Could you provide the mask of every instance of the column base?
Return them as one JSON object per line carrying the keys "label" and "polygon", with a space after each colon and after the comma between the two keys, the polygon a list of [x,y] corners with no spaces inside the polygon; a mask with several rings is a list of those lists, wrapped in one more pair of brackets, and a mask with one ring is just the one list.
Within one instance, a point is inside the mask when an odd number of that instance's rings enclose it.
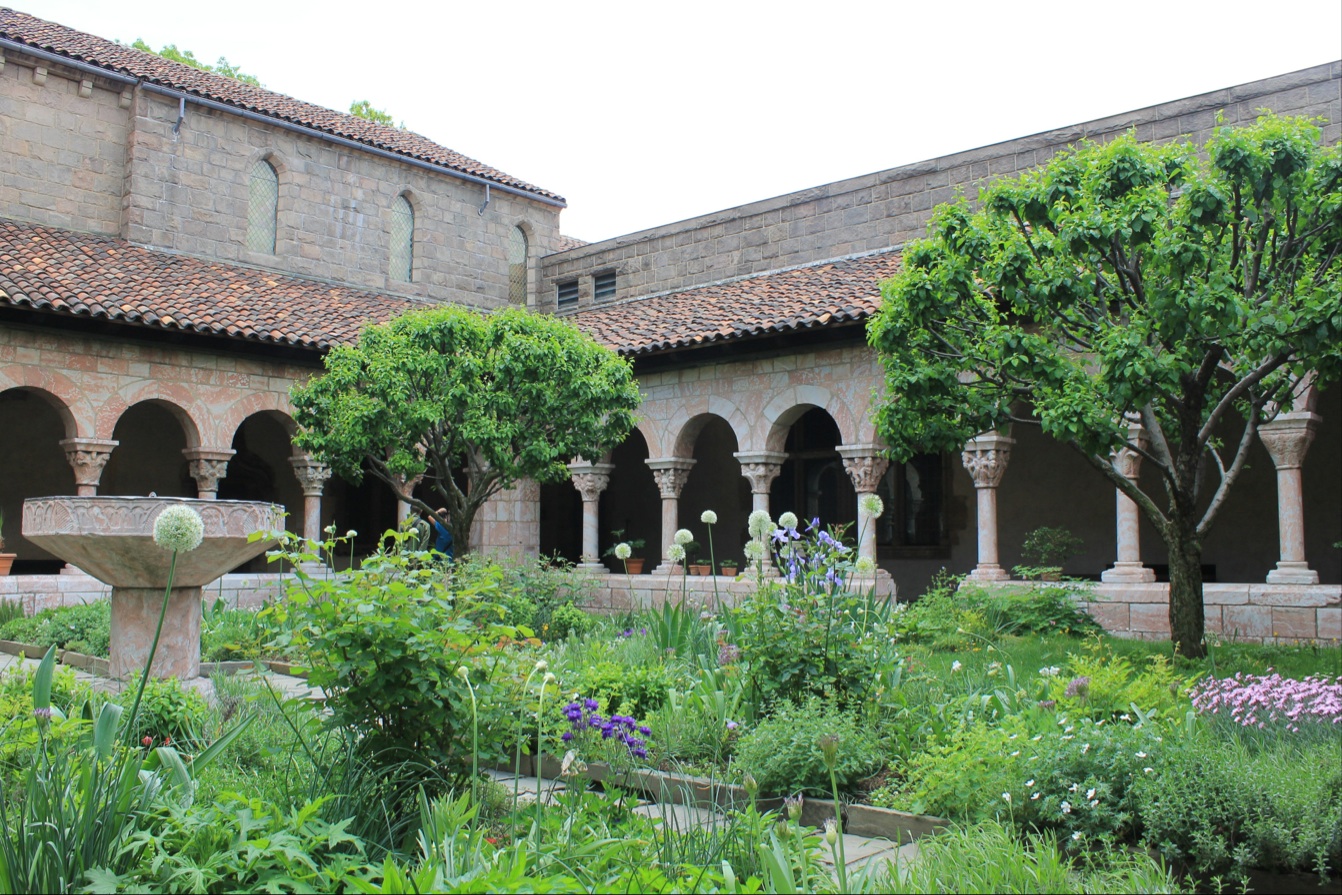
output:
{"label": "column base", "polygon": [[1010,574],[998,564],[980,564],[966,577],[970,580],[988,582],[1001,582],[1010,580]]}
{"label": "column base", "polygon": [[87,576],[87,573],[81,569],[67,562],[60,570],[59,574],[66,575],[78,575]]}
{"label": "column base", "polygon": [[854,574],[849,582],[849,588],[864,591],[874,587],[876,595],[893,597],[897,596],[897,587],[893,578],[887,570],[878,567],[874,573],[862,575]]}
{"label": "column base", "polygon": [[584,562],[577,565],[576,568],[590,574],[601,575],[606,575],[610,574],[609,568],[601,562]]}
{"label": "column base", "polygon": [[683,573],[682,564],[665,561],[652,570],[651,575],[679,575]]}
{"label": "column base", "polygon": [[1317,571],[1310,569],[1306,562],[1286,561],[1279,561],[1276,567],[1267,574],[1266,579],[1267,583],[1276,584],[1319,584],[1319,577]]}
{"label": "column base", "polygon": [[296,564],[304,573],[311,577],[326,577],[332,573],[331,568],[321,561],[305,561]]}
{"label": "column base", "polygon": [[1104,570],[1101,574],[1102,582],[1129,583],[1151,583],[1156,580],[1154,571],[1139,562],[1116,562],[1112,568]]}

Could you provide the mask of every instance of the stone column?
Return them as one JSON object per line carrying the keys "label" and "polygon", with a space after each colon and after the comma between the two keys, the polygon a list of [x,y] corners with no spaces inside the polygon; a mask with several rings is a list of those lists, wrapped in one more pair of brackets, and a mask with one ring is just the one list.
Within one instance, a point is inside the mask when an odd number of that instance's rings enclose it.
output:
{"label": "stone column", "polygon": [[1321,418],[1312,412],[1300,411],[1284,413],[1259,427],[1259,435],[1272,458],[1277,471],[1280,560],[1267,576],[1266,582],[1276,584],[1318,584],[1318,573],[1307,566],[1304,545],[1304,520],[1301,466]]}
{"label": "stone column", "polygon": [[969,577],[979,581],[1001,581],[1009,579],[1009,575],[999,564],[996,492],[1007,465],[1014,440],[992,430],[967,441],[962,454],[962,463],[973,479],[977,496],[978,563]]}
{"label": "stone column", "polygon": [[304,538],[316,545],[322,541],[321,520],[321,498],[326,481],[331,477],[331,470],[327,465],[307,456],[297,456],[289,459],[304,495]]}
{"label": "stone column", "polygon": [[96,496],[102,472],[114,448],[119,445],[119,441],[75,437],[64,439],[59,442],[67,454],[67,458],[74,472],[78,497],[89,497]]}
{"label": "stone column", "polygon": [[[401,495],[407,497],[411,495],[414,490],[422,480],[423,476],[421,475],[408,480],[401,476],[395,476],[395,489]],[[407,519],[411,517],[414,509],[411,504],[398,498],[397,505],[397,522],[398,528],[404,528]]]}
{"label": "stone column", "polygon": [[683,458],[659,458],[644,461],[652,470],[662,498],[662,536],[658,551],[663,562],[654,570],[654,574],[668,574],[672,571],[673,565],[666,556],[667,546],[672,543],[675,533],[679,526],[678,519],[678,499],[691,469],[697,461]]}
{"label": "stone column", "polygon": [[596,573],[604,573],[609,571],[599,560],[599,502],[601,493],[606,489],[615,466],[609,463],[588,463],[584,460],[569,464],[573,484],[581,494],[583,503],[582,554],[581,568]]}
{"label": "stone column", "polygon": [[858,538],[858,557],[868,557],[874,564],[877,559],[876,540],[876,519],[867,517],[862,507],[864,498],[870,495],[876,495],[889,464],[889,460],[879,455],[882,446],[872,443],[866,444],[840,445],[837,449],[853,484],[858,498],[857,534]]}
{"label": "stone column", "polygon": [[[1101,579],[1105,582],[1138,583],[1155,582],[1155,572],[1142,564],[1140,553],[1140,514],[1137,504],[1122,491],[1116,489],[1116,561],[1113,567],[1102,572]],[[1135,485],[1140,473],[1141,454],[1126,445],[1111,456],[1111,463],[1118,472]],[[1129,442],[1144,450],[1149,441],[1142,426],[1137,424],[1129,424]]]}
{"label": "stone column", "polygon": [[216,498],[219,482],[226,474],[228,462],[236,452],[232,450],[210,450],[198,448],[187,448],[182,451],[189,462],[190,475],[195,479],[198,489],[198,498],[212,500]]}
{"label": "stone column", "polygon": [[[752,512],[757,511],[770,512],[770,491],[772,483],[779,474],[787,455],[781,452],[761,451],[763,452],[738,452],[733,455],[740,462],[742,473],[750,482],[752,497]],[[764,573],[772,572],[771,558],[766,553],[761,568]]]}

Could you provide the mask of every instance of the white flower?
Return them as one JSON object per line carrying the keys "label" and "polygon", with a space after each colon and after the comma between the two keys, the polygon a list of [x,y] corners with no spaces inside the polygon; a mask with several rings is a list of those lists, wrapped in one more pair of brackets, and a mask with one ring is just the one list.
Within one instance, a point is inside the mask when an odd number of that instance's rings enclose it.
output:
{"label": "white flower", "polygon": [[690,543],[693,539],[692,533],[686,529],[678,529],[673,536],[674,543],[682,546]]}
{"label": "white flower", "polygon": [[1092,799],[1089,804],[1093,809],[1099,805],[1099,799]]}
{"label": "white flower", "polygon": [[963,667],[961,662],[958,660],[954,660],[951,666],[951,670],[953,673],[959,671]]}
{"label": "white flower", "polygon": [[1060,668],[1056,666],[1049,666],[1038,670],[1041,677],[1056,677],[1060,672]]}
{"label": "white flower", "polygon": [[1091,746],[1089,743],[1085,743],[1081,750],[1082,755],[1087,754]]}
{"label": "white flower", "polygon": [[765,553],[765,547],[760,541],[753,540],[746,543],[744,550],[746,559],[750,561],[756,561],[762,559]]}
{"label": "white flower", "polygon": [[1030,788],[1034,786],[1036,780],[1032,779],[1025,783],[1026,788]]}
{"label": "white flower", "polygon": [[539,660],[535,663],[535,671],[540,672],[544,672],[548,670],[548,662],[543,659]]}
{"label": "white flower", "polygon": [[191,551],[200,545],[203,539],[204,529],[203,521],[198,512],[190,507],[178,504],[167,507],[156,517],[153,529],[153,538],[156,544],[168,551],[183,552]]}
{"label": "white flower", "polygon": [[1070,814],[1072,810],[1071,804],[1067,801],[1063,801],[1060,806],[1062,814]]}
{"label": "white flower", "polygon": [[1075,831],[1071,838],[1075,841],[1079,841],[1083,837],[1083,833],[1080,831]]}
{"label": "white flower", "polygon": [[880,517],[884,511],[884,505],[882,500],[877,494],[873,493],[862,496],[859,501],[859,507],[862,512],[867,518],[872,519]]}
{"label": "white flower", "polygon": [[1126,713],[1120,714],[1120,720],[1126,721],[1130,721],[1131,719],[1130,715]]}
{"label": "white flower", "polygon": [[1151,767],[1146,767],[1142,769],[1145,774],[1149,774],[1153,772],[1153,768]]}
{"label": "white flower", "polygon": [[345,534],[345,538],[353,538],[357,536],[357,531],[353,529],[349,529]]}
{"label": "white flower", "polygon": [[1076,792],[1080,786],[1074,782],[1069,788],[1069,792]]}
{"label": "white flower", "polygon": [[1039,799],[1041,794],[1038,792],[1034,792],[1031,796],[1031,800],[1035,800]]}
{"label": "white flower", "polygon": [[457,667],[456,672],[456,676],[466,682],[469,678],[469,670],[465,665]]}
{"label": "white flower", "polygon": [[1009,805],[1012,800],[1011,793],[1007,792],[1002,793],[1002,797]]}
{"label": "white flower", "polygon": [[632,554],[632,547],[627,543],[621,542],[615,546],[614,551],[616,558],[622,561],[628,559]]}
{"label": "white flower", "polygon": [[673,562],[680,562],[685,559],[686,553],[683,545],[677,543],[673,543],[667,547],[667,559]]}
{"label": "white flower", "polygon": [[780,528],[788,530],[795,530],[799,522],[798,517],[793,512],[785,512],[779,517],[778,524]]}
{"label": "white flower", "polygon": [[1019,750],[1018,750],[1011,752],[1009,757],[1013,758],[1017,757],[1021,754]]}
{"label": "white flower", "polygon": [[543,685],[547,685],[556,682],[557,678],[554,674],[550,672],[546,672],[543,679]]}
{"label": "white flower", "polygon": [[1087,791],[1086,796],[1087,799],[1095,799],[1096,789],[1092,788]]}
{"label": "white flower", "polygon": [[712,525],[717,523],[718,519],[716,512],[712,510],[706,510],[701,513],[700,520],[703,523],[707,525]]}
{"label": "white flower", "polygon": [[870,574],[875,571],[876,565],[874,560],[866,556],[862,556],[857,559],[854,567],[856,572],[863,575]]}
{"label": "white flower", "polygon": [[1143,759],[1147,757],[1147,753],[1143,751],[1138,751],[1135,756]]}
{"label": "white flower", "polygon": [[767,511],[761,510],[756,510],[751,512],[748,518],[748,532],[752,538],[762,539],[768,536],[775,526]]}

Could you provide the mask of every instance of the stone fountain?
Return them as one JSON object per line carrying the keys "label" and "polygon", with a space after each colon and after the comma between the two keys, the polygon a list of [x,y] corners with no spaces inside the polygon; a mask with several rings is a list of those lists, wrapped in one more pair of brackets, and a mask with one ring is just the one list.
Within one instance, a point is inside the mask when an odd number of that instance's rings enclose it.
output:
{"label": "stone fountain", "polygon": [[183,504],[199,512],[205,527],[201,546],[179,555],[160,642],[150,674],[188,680],[199,676],[203,586],[274,545],[275,539],[247,540],[253,532],[283,530],[282,508],[265,502],[227,501],[152,497],[53,497],[28,499],[23,504],[22,533],[28,540],[111,586],[110,675],[118,680],[143,669],[151,647],[168,579],[171,554],[153,541],[154,522],[164,508]]}

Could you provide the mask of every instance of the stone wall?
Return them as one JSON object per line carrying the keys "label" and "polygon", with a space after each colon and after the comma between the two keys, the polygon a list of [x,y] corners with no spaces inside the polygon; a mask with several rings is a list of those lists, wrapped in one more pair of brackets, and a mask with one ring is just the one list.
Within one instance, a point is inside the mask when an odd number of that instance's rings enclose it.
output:
{"label": "stone wall", "polygon": [[958,185],[972,198],[983,179],[1019,172],[1042,164],[1060,149],[1083,138],[1106,139],[1133,127],[1141,140],[1163,140],[1185,135],[1200,143],[1208,137],[1220,111],[1228,123],[1250,123],[1264,107],[1282,114],[1325,116],[1329,122],[1324,128],[1325,141],[1336,141],[1342,133],[1342,63],[1335,62],[1289,74],[808,189],[587,245],[544,259],[542,293],[547,307],[554,307],[556,283],[578,278],[582,296],[574,310],[592,305],[592,274],[612,270],[617,273],[617,301],[898,245],[924,234],[931,208],[952,198]]}
{"label": "stone wall", "polygon": [[[21,601],[26,614],[31,615],[44,609],[70,605],[78,605],[106,599],[110,596],[110,587],[83,573],[53,575],[15,575],[0,577],[0,601]],[[229,608],[258,609],[264,602],[273,602],[281,596],[284,576],[277,574],[227,574],[202,589],[203,598],[207,606],[222,598]]]}
{"label": "stone wall", "polygon": [[[1207,634],[1226,642],[1323,642],[1335,645],[1342,641],[1342,584],[1309,585],[1239,584],[1204,584],[1204,603]],[[1089,593],[1089,599],[1081,604],[1112,634],[1143,639],[1169,639],[1168,584],[1098,584]]]}
{"label": "stone wall", "polygon": [[[367,289],[493,308],[508,302],[507,245],[513,228],[519,226],[528,234],[532,296],[539,281],[539,259],[559,246],[559,207],[493,189],[483,214],[484,186],[189,102],[178,130],[179,100],[9,51],[0,74],[0,216],[69,229],[119,236],[137,244],[332,281]],[[249,176],[254,164],[265,158],[279,173],[278,229],[275,254],[251,252],[246,245]],[[413,283],[389,278],[391,202],[404,193],[415,211]]]}

